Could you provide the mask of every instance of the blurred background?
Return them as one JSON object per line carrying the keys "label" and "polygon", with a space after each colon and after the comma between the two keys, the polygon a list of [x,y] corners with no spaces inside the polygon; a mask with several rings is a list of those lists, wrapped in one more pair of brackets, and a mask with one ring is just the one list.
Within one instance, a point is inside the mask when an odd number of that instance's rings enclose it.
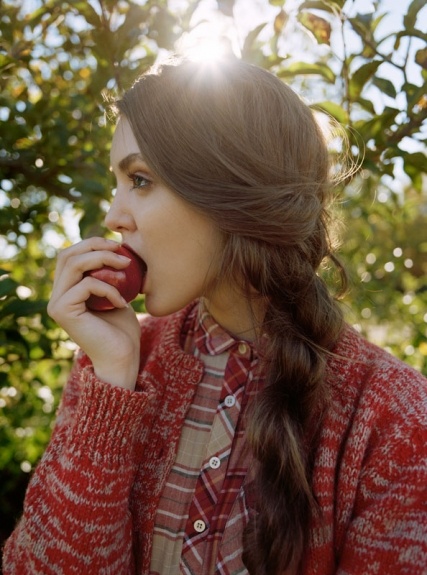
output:
{"label": "blurred background", "polygon": [[[57,251],[87,236],[106,234],[103,223],[114,185],[109,169],[109,149],[113,127],[106,114],[105,99],[118,97],[151,64],[178,50],[203,60],[211,60],[230,53],[270,70],[294,87],[312,107],[331,116],[346,129],[354,161],[362,164],[357,174],[337,191],[344,222],[341,257],[350,272],[351,289],[344,302],[348,321],[366,336],[427,375],[427,6],[425,0],[380,0],[373,2],[362,0],[102,0],[74,1],[0,0],[0,516],[0,543],[7,537],[20,515],[26,484],[49,439],[56,409],[75,349],[65,333],[46,314]],[[133,304],[138,311],[144,309],[142,298]]]}

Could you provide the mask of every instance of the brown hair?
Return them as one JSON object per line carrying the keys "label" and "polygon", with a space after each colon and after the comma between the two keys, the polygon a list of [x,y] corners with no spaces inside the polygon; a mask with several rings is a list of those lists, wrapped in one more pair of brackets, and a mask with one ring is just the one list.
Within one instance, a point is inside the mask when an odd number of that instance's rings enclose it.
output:
{"label": "brown hair", "polygon": [[328,351],[332,350],[342,328],[342,313],[317,271],[327,257],[343,272],[333,254],[329,233],[330,159],[324,137],[309,107],[285,84],[269,72],[238,60],[230,59],[218,65],[203,65],[188,61],[163,66],[139,79],[118,104],[119,111],[129,120],[144,158],[157,175],[179,195],[215,220],[226,238],[222,258],[222,277],[243,278],[245,294],[257,293],[268,302],[262,328],[268,343],[262,350],[267,383],[253,404],[248,419],[247,437],[257,463],[256,490],[258,513],[245,530],[243,559],[250,573],[259,575],[280,573],[287,568],[296,569],[301,559],[308,535],[310,520],[317,507],[312,489],[310,460],[325,399],[325,364]]}

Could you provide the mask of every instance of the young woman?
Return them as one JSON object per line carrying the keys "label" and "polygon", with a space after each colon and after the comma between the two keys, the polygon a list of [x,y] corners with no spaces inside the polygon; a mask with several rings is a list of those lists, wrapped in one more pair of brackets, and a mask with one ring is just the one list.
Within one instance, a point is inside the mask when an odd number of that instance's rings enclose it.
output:
{"label": "young woman", "polygon": [[[148,315],[139,320],[114,287],[84,273],[106,265],[124,270],[130,261],[117,253],[118,244],[102,238],[87,239],[60,254],[49,310],[50,314],[69,333],[81,349],[66,388],[51,442],[28,487],[23,517],[4,548],[4,574],[188,574],[419,575],[427,572],[427,382],[419,373],[364,340],[347,325],[319,270],[328,260],[337,266],[330,234],[330,158],[325,140],[310,110],[289,87],[268,72],[236,60],[211,67],[184,61],[164,66],[141,77],[118,104],[119,114],[110,159],[118,185],[106,222],[147,265],[143,289]],[[92,312],[86,303],[90,295],[106,296],[116,308],[111,312]]]}

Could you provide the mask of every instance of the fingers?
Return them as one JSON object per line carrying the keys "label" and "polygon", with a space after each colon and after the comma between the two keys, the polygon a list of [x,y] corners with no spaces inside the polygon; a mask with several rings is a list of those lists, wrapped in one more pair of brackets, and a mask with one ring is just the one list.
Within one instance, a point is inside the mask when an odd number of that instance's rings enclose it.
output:
{"label": "fingers", "polygon": [[125,262],[129,262],[128,258],[115,254],[120,244],[107,239],[94,237],[76,244],[60,252],[58,257],[55,276],[60,275],[65,268],[71,265],[74,271],[83,273],[92,269],[96,269],[105,265],[111,265],[116,268],[115,261],[119,269],[126,266]]}
{"label": "fingers", "polygon": [[48,312],[51,317],[60,323],[61,318],[69,314],[78,314],[87,311],[85,301],[93,294],[100,297],[107,297],[115,307],[122,308],[128,306],[117,289],[110,285],[89,276],[84,277],[85,272],[107,266],[117,269],[125,269],[129,264],[131,259],[115,253],[120,244],[101,238],[90,238],[63,250],[59,255],[51,297],[48,307]]}
{"label": "fingers", "polygon": [[66,321],[65,317],[75,318],[82,314],[87,312],[86,302],[92,295],[102,298],[107,298],[115,308],[121,309],[128,307],[128,304],[116,288],[100,280],[87,276],[79,282],[66,291],[59,293],[57,298],[54,293],[48,304],[48,314],[59,323],[64,324]]}
{"label": "fingers", "polygon": [[70,247],[59,253],[55,276],[53,290],[63,292],[69,289],[83,278],[84,273],[105,266],[109,266],[118,269],[126,268],[130,264],[130,259],[114,252],[119,247],[118,243],[109,241],[102,238],[91,238]]}

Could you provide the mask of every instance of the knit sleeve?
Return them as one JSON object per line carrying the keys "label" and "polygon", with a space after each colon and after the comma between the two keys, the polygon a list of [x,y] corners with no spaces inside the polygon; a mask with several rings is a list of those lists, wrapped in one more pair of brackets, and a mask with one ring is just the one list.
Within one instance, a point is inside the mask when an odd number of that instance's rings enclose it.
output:
{"label": "knit sleeve", "polygon": [[412,438],[413,444],[404,446],[394,453],[382,454],[382,467],[389,467],[389,474],[378,474],[378,464],[368,464],[360,485],[361,493],[346,535],[345,543],[340,559],[338,575],[349,575],[386,573],[390,575],[419,575],[427,573],[427,481],[425,447],[427,438],[423,437],[424,447],[420,445],[421,438],[416,432]]}
{"label": "knit sleeve", "polygon": [[29,484],[25,498],[23,516],[5,546],[3,560],[3,575],[34,575],[98,573],[127,574],[133,572],[132,544],[132,528],[129,507],[130,492],[138,464],[142,456],[145,437],[150,426],[148,411],[154,394],[151,385],[138,381],[138,392],[110,386],[97,379],[89,362],[82,357],[73,369],[66,387],[50,443]]}
{"label": "knit sleeve", "polygon": [[[354,426],[360,432],[348,439],[348,459],[340,474],[343,481],[341,487],[343,500],[346,496],[351,512],[343,539],[343,546],[340,554],[338,575],[370,575],[386,573],[390,575],[427,575],[427,390],[426,381],[407,370],[404,374],[384,370],[384,375],[379,377],[381,384],[374,389],[369,398],[362,396]],[[396,380],[403,381],[401,386]]]}

